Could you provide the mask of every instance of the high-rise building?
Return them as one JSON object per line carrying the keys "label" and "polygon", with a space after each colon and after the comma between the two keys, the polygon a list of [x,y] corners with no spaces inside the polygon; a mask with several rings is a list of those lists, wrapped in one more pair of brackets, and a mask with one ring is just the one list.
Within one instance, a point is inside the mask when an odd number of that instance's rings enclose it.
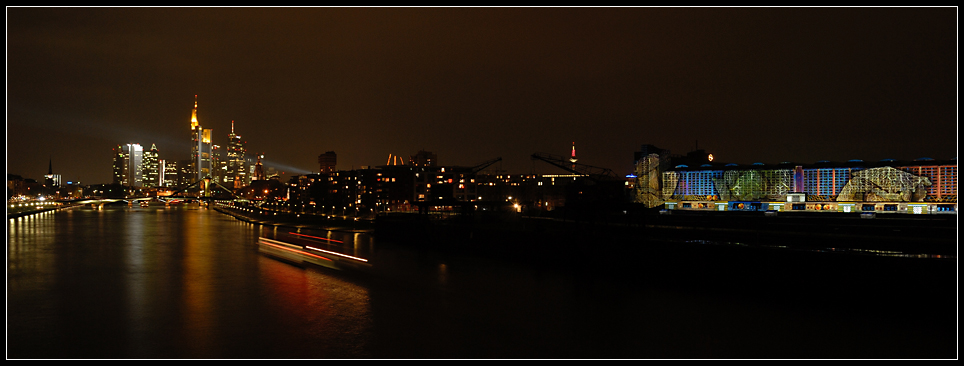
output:
{"label": "high-rise building", "polygon": [[244,144],[240,136],[235,134],[234,129],[234,121],[232,121],[226,152],[226,178],[225,180],[226,186],[239,189],[250,184],[249,175],[245,167],[246,166],[244,158],[245,151]]}
{"label": "high-rise building", "polygon": [[118,145],[115,150],[114,159],[114,183],[131,187],[141,187],[143,184],[143,174],[142,170],[143,154],[143,149],[141,145],[137,144],[127,144],[123,145]]}
{"label": "high-rise building", "polygon": [[431,152],[423,150],[421,150],[415,155],[410,157],[410,165],[417,167],[428,167],[437,165],[437,155]]}
{"label": "high-rise building", "polygon": [[160,177],[161,171],[159,167],[159,154],[155,144],[152,144],[152,148],[148,151],[145,151],[143,155],[143,185],[146,187],[157,187],[161,186],[162,180]]}
{"label": "high-rise building", "polygon": [[179,185],[179,181],[178,178],[179,174],[178,167],[178,162],[170,160],[161,160],[162,163],[159,165],[162,167],[163,175],[161,179],[163,186],[168,187],[175,187]]}
{"label": "high-rise building", "polygon": [[177,162],[176,166],[177,176],[177,185],[183,187],[191,184],[196,181],[196,173],[192,170],[192,166],[193,160],[184,160]]}
{"label": "high-rise building", "polygon": [[267,179],[261,160],[265,154],[261,153],[258,157],[254,167],[254,174],[252,178],[254,180],[265,180]]}
{"label": "high-rise building", "polygon": [[336,153],[333,151],[327,151],[326,153],[319,155],[318,159],[319,167],[319,172],[323,174],[328,174],[334,172],[336,167],[337,159]]}
{"label": "high-rise building", "polygon": [[213,181],[222,184],[225,182],[226,170],[226,162],[222,159],[221,152],[222,150],[220,145],[212,144],[212,175]]}
{"label": "high-rise building", "polygon": [[244,159],[247,173],[247,185],[250,185],[255,179],[255,172],[257,168],[256,161],[255,157],[250,156],[246,156]]}
{"label": "high-rise building", "polygon": [[164,159],[158,159],[158,165],[157,172],[158,170],[157,181],[157,186],[159,187],[163,187],[167,186],[165,183],[166,163]]}
{"label": "high-rise building", "polygon": [[122,145],[117,145],[117,147],[113,149],[113,166],[112,183],[120,185],[123,179],[124,155]]}
{"label": "high-rise building", "polygon": [[196,182],[213,175],[213,158],[212,129],[203,129],[199,123],[197,117],[197,95],[196,97],[194,109],[192,111],[191,127],[192,145],[190,169],[191,175],[187,180],[190,183]]}

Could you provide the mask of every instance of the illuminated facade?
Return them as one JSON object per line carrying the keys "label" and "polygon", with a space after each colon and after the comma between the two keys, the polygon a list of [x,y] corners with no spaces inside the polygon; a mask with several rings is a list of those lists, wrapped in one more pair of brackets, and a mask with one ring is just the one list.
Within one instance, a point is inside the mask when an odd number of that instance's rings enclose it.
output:
{"label": "illuminated facade", "polygon": [[226,181],[226,177],[227,165],[226,160],[222,158],[222,150],[221,146],[212,143],[212,165],[211,176],[214,182],[223,185]]}
{"label": "illuminated facade", "polygon": [[208,177],[212,177],[213,171],[212,130],[202,128],[197,119],[197,100],[196,98],[194,109],[192,110],[191,131],[192,147],[190,165],[188,168],[190,172],[190,176],[186,178],[186,183],[193,183]]}
{"label": "illuminated facade", "polygon": [[152,144],[152,149],[143,153],[143,185],[146,187],[159,187],[163,181],[162,175],[162,171],[160,167],[159,154],[155,144]]}
{"label": "illuminated facade", "polygon": [[244,158],[245,152],[244,142],[241,140],[241,136],[235,134],[234,127],[234,121],[232,121],[231,127],[231,131],[228,137],[228,143],[226,151],[226,167],[225,182],[227,187],[231,187],[235,189],[239,189],[250,184],[250,176],[245,167],[246,166]]}
{"label": "illuminated facade", "polygon": [[141,145],[137,144],[128,144],[124,145],[118,145],[114,152],[113,177],[113,183],[131,187],[141,187],[143,183],[142,160],[143,162],[143,149]]}
{"label": "illuminated facade", "polygon": [[[646,202],[648,207],[657,207],[661,199],[667,209],[685,209],[763,211],[804,211],[932,213],[957,212],[957,160],[935,161],[931,159],[919,159],[914,161],[902,161],[886,160],[878,162],[849,161],[845,163],[833,163],[825,161],[807,165],[788,163],[766,165],[758,163],[747,166],[728,164],[721,166],[707,163],[694,167],[682,164],[661,173],[662,196],[656,199],[641,195],[642,191],[637,189],[637,202]],[[637,169],[637,175],[648,174],[641,169]]]}
{"label": "illuminated facade", "polygon": [[634,154],[635,168],[632,178],[634,178],[633,187],[634,193],[631,200],[635,203],[641,203],[648,207],[655,207],[663,204],[663,189],[662,172],[666,170],[669,166],[671,157],[669,150],[658,148],[652,145],[642,145],[641,150]]}
{"label": "illuminated facade", "polygon": [[178,162],[170,160],[160,160],[160,169],[163,173],[161,177],[162,186],[167,187],[175,187],[179,185],[178,177],[179,173],[178,168]]}

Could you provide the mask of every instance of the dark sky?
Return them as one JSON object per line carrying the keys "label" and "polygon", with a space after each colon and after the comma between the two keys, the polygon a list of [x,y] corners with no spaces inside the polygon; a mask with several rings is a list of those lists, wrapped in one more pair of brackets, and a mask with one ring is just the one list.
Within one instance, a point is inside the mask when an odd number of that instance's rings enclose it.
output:
{"label": "dark sky", "polygon": [[390,154],[409,156],[421,149],[435,152],[441,165],[473,165],[499,156],[507,173],[564,173],[529,156],[536,152],[566,155],[575,140],[580,163],[613,169],[619,175],[631,173],[634,152],[647,143],[682,154],[698,146],[725,162],[763,163],[932,158],[949,159],[957,157],[957,7],[924,8],[7,8],[7,172],[42,181],[50,160],[64,180],[93,184],[111,182],[112,147],[123,143],[157,144],[162,159],[188,159],[191,109],[198,94],[198,118],[202,127],[214,129],[214,143],[225,146],[232,119],[251,153],[264,152],[268,163],[291,175],[317,170],[317,155],[333,149],[338,155],[338,169],[385,164]]}

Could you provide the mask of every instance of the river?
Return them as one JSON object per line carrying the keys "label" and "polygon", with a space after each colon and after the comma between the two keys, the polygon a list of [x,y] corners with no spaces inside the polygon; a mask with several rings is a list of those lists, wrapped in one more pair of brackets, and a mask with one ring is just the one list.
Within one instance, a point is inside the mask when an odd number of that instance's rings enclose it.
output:
{"label": "river", "polygon": [[[586,243],[586,251],[570,256],[571,265],[527,265],[525,261],[423,248],[364,233],[307,230],[252,224],[197,205],[139,207],[106,206],[102,209],[80,207],[7,220],[7,359],[668,359],[957,358],[957,261],[917,258],[882,258],[831,253],[759,252],[745,257],[724,246],[691,244],[686,250],[658,251],[638,261],[618,261],[618,270],[606,271],[579,263],[606,261],[608,243]],[[260,236],[284,239],[290,232],[327,238],[331,248],[370,260],[370,271],[343,271],[295,265],[260,254],[256,246]]]}

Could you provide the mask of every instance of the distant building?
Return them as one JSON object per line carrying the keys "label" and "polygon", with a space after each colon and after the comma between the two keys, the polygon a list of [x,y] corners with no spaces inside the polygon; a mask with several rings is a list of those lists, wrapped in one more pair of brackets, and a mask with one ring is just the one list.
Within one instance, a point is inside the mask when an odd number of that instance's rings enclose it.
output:
{"label": "distant building", "polygon": [[213,158],[212,129],[203,129],[199,123],[197,117],[197,100],[196,98],[194,109],[192,110],[191,129],[191,142],[192,140],[191,160],[189,168],[189,178],[185,181],[190,184],[211,176],[213,173]]}
{"label": "distant building", "polygon": [[268,180],[264,170],[261,160],[264,154],[262,152],[258,157],[253,170],[253,181]]}
{"label": "distant building", "polygon": [[24,196],[28,196],[28,193],[26,181],[22,176],[8,173],[7,194],[8,199],[12,197]]}
{"label": "distant building", "polygon": [[437,165],[437,156],[433,153],[425,150],[421,150],[414,155],[410,157],[410,165],[416,167],[429,167]]}
{"label": "distant building", "polygon": [[318,156],[319,170],[320,173],[325,174],[331,173],[335,171],[337,160],[337,154],[333,151],[327,151],[327,152]]}
{"label": "distant building", "polygon": [[241,139],[240,135],[235,134],[234,127],[234,121],[232,121],[231,127],[231,131],[228,137],[228,144],[226,150],[226,170],[225,185],[235,189],[239,189],[250,184],[250,175],[246,168],[245,158],[244,160],[245,150],[244,143]]}
{"label": "distant building", "polygon": [[226,161],[222,158],[221,154],[222,150],[220,145],[212,144],[212,167],[211,176],[213,181],[219,184],[223,185],[226,181],[227,169],[227,165]]}
{"label": "distant building", "polygon": [[146,187],[159,187],[162,182],[159,158],[159,154],[155,144],[152,144],[151,150],[144,152],[143,159],[143,185]]}
{"label": "distant building", "polygon": [[640,150],[634,153],[634,171],[632,177],[633,181],[632,186],[632,202],[637,203],[641,203],[648,207],[655,207],[663,204],[662,191],[662,173],[671,168],[673,158],[669,150],[659,148],[653,145],[643,144]]}
{"label": "distant building", "polygon": [[877,162],[865,162],[861,160],[838,162],[823,161],[811,164],[800,164],[788,162],[773,164],[756,163],[747,165],[702,162],[699,158],[704,153],[698,152],[696,161],[703,164],[692,166],[681,163],[662,173],[662,198],[667,209],[687,209],[725,211],[805,211],[930,213],[957,212],[957,159],[940,161],[924,158],[911,161],[884,160]]}
{"label": "distant building", "polygon": [[52,170],[52,159],[50,159],[48,167],[48,173],[45,177],[45,187],[48,189],[52,189],[54,190],[62,186],[61,178],[61,174],[54,174]]}
{"label": "distant building", "polygon": [[193,170],[192,164],[193,160],[181,160],[175,165],[177,173],[177,186],[186,186],[191,184],[195,182],[196,174]]}
{"label": "distant building", "polygon": [[114,159],[114,175],[113,183],[129,187],[139,187],[143,186],[143,174],[142,170],[143,154],[143,147],[138,144],[126,144],[124,145],[119,145],[115,148]]}
{"label": "distant building", "polygon": [[175,187],[180,184],[178,178],[179,174],[178,167],[178,162],[170,160],[160,160],[159,169],[163,174],[160,178],[163,187]]}
{"label": "distant building", "polygon": [[112,179],[112,183],[116,185],[120,185],[123,179],[123,175],[125,159],[122,145],[117,145],[113,150]]}

